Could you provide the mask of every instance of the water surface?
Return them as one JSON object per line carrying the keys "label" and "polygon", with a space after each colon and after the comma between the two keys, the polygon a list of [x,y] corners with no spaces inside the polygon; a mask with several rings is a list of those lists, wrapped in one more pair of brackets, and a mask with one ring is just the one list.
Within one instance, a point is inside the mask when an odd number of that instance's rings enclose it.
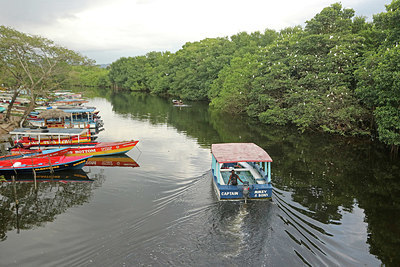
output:
{"label": "water surface", "polygon": [[[105,123],[105,130],[99,134],[99,141],[139,140],[138,146],[126,155],[137,163],[136,167],[85,166],[84,172],[60,174],[56,177],[43,177],[36,190],[28,178],[19,177],[15,184],[9,181],[0,183],[0,266],[135,266],[140,265],[217,266],[297,266],[301,265],[322,266],[378,266],[382,264],[393,266],[400,264],[400,182],[399,159],[393,159],[381,145],[362,140],[341,138],[314,133],[300,134],[295,129],[263,126],[248,118],[219,114],[209,110],[206,103],[189,103],[190,107],[174,108],[170,101],[145,94],[123,94],[93,98],[88,105],[98,107]],[[274,161],[272,165],[274,192],[272,201],[238,202],[218,202],[212,187],[210,145],[219,142],[254,142],[268,151]],[[108,159],[108,163],[119,159]]]}

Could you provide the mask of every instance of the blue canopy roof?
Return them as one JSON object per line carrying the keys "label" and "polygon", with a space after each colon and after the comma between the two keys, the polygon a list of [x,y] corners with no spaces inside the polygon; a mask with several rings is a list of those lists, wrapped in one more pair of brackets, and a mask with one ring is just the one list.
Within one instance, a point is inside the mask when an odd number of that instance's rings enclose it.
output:
{"label": "blue canopy roof", "polygon": [[65,112],[70,113],[85,113],[87,112],[91,113],[95,111],[96,109],[94,108],[92,109],[61,109]]}
{"label": "blue canopy roof", "polygon": [[[88,112],[91,113],[95,111],[97,109],[94,107],[78,107],[74,108],[64,107],[59,106],[56,108],[63,110],[64,112],[71,113],[84,113]],[[56,107],[54,107],[49,107],[46,109],[52,109]]]}

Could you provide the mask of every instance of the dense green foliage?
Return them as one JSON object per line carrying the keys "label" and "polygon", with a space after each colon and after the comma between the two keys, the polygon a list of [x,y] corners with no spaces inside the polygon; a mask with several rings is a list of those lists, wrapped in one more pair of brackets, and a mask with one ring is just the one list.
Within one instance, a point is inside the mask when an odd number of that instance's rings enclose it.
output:
{"label": "dense green foliage", "polygon": [[109,77],[114,89],[128,89],[132,91],[145,91],[161,95],[167,95],[192,100],[208,100],[211,106],[218,110],[236,113],[246,113],[264,123],[281,125],[290,124],[296,125],[300,130],[317,130],[344,135],[376,135],[382,142],[397,148],[400,143],[400,58],[398,44],[400,36],[400,0],[393,0],[385,12],[375,15],[373,22],[368,22],[362,17],[354,17],[354,9],[343,8],[341,4],[337,3],[325,8],[306,23],[304,28],[299,26],[284,29],[279,32],[267,29],[264,33],[256,32],[250,34],[242,32],[230,37],[205,39],[197,42],[187,43],[176,53],[151,52],[144,56],[121,58],[110,65]]}
{"label": "dense green foliage", "polygon": [[86,65],[76,65],[78,66],[73,66],[70,72],[66,81],[62,86],[65,89],[69,89],[72,87],[101,87],[99,88],[111,87],[111,83],[108,76],[109,70],[105,68],[101,68],[100,66]]}
{"label": "dense green foliage", "polygon": [[399,45],[400,39],[400,1],[396,0],[386,7],[387,12],[374,16],[376,30],[384,36],[383,41],[377,49],[367,54],[360,65],[356,73],[358,80],[358,85],[357,92],[360,98],[373,114],[376,122],[378,136],[381,141],[392,146],[392,148],[400,146],[400,49]]}
{"label": "dense green foliage", "polygon": [[56,89],[65,81],[67,76],[73,65],[88,64],[92,62],[74,51],[67,49],[56,44],[53,41],[37,36],[25,34],[9,27],[0,26],[0,83],[10,89],[13,94],[11,102],[9,104],[5,120],[9,119],[11,109],[17,96],[23,91],[28,95],[30,101],[19,121],[21,125],[35,106],[37,98],[47,96],[51,90]]}

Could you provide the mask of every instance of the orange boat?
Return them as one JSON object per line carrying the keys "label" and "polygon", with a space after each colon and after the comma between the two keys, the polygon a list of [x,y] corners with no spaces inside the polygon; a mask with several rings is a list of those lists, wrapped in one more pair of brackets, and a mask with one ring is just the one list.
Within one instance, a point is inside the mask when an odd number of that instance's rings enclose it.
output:
{"label": "orange boat", "polygon": [[[109,155],[122,154],[126,153],[132,149],[139,141],[133,141],[111,142],[100,142],[95,144],[91,146],[85,146],[85,145],[78,147],[70,147],[64,152],[65,156],[104,156]],[[14,148],[10,150],[12,154],[29,153],[39,153],[47,150],[35,150],[20,148]]]}
{"label": "orange boat", "polygon": [[139,141],[135,141],[131,140],[133,141],[113,142],[100,142],[94,146],[86,147],[71,147],[66,155],[67,156],[102,156],[109,155],[122,154],[126,153],[132,149],[138,142]]}

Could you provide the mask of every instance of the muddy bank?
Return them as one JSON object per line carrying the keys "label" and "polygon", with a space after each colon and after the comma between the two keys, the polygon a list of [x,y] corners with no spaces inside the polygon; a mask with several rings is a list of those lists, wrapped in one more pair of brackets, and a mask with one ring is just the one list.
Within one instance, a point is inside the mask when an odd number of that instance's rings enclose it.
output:
{"label": "muddy bank", "polygon": [[0,145],[1,143],[0,150],[0,154],[2,154],[4,147],[8,147],[11,137],[9,134],[9,132],[18,127],[17,119],[19,118],[11,118],[11,121],[9,122],[0,121]]}

